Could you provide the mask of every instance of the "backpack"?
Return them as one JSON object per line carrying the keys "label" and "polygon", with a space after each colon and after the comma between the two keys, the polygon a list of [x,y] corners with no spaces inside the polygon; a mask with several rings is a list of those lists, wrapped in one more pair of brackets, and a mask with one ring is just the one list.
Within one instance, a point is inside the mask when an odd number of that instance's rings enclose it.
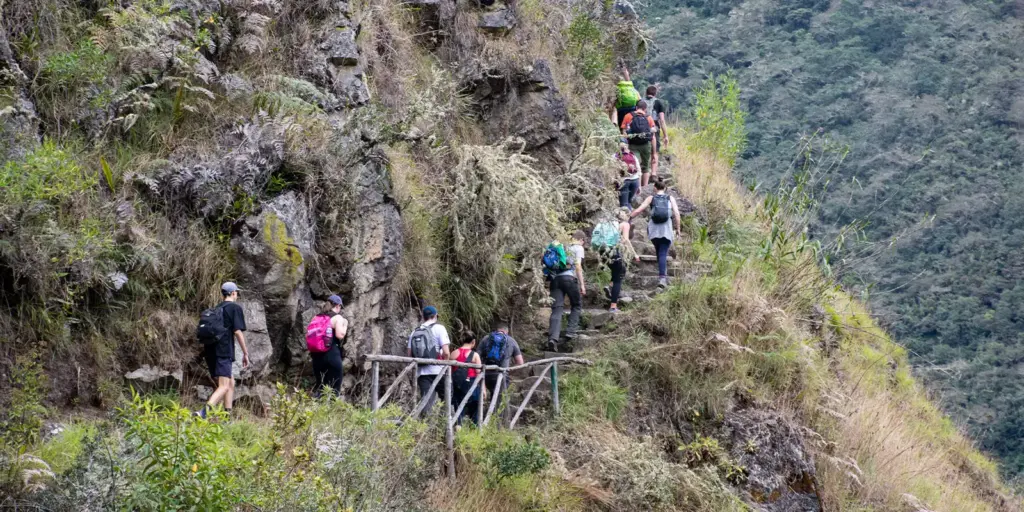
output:
{"label": "backpack", "polygon": [[439,359],[440,352],[438,348],[436,339],[432,331],[433,324],[428,326],[424,324],[415,329],[411,335],[410,340],[410,345],[413,357],[425,359]]}
{"label": "backpack", "polygon": [[483,360],[484,364],[493,365],[501,365],[502,361],[502,358],[507,341],[507,337],[504,333],[496,331],[490,334],[490,345],[486,354],[484,355]]}
{"label": "backpack", "polygon": [[669,196],[667,194],[653,195],[652,205],[651,221],[658,224],[666,222],[670,219],[672,209]]}
{"label": "backpack", "polygon": [[631,177],[636,176],[640,171],[640,167],[635,155],[632,153],[624,153],[620,155],[620,160],[627,165],[626,176]]}
{"label": "backpack", "polygon": [[606,221],[598,224],[593,230],[591,242],[592,247],[599,250],[612,249],[618,246],[620,239],[620,232],[616,224],[610,221]]}
{"label": "backpack", "polygon": [[560,273],[568,270],[572,268],[572,264],[567,257],[565,250],[562,244],[558,242],[551,242],[547,247],[542,258],[543,270],[544,275],[548,277],[552,277]]}
{"label": "backpack", "polygon": [[212,345],[225,338],[228,333],[224,319],[224,308],[226,304],[222,304],[206,310],[201,313],[199,323],[197,329],[197,339],[203,345]]}
{"label": "backpack", "polygon": [[[457,384],[466,382],[470,380],[469,372],[474,369],[470,368],[455,366],[453,369],[452,376],[453,382]],[[473,357],[476,351],[470,350],[467,354],[463,362],[468,363],[472,363]]]}
{"label": "backpack", "polygon": [[306,336],[307,349],[311,353],[324,353],[330,350],[333,334],[331,326],[331,321],[334,315],[319,315],[315,316],[307,327]]}
{"label": "backpack", "polygon": [[639,144],[650,143],[652,136],[651,125],[647,115],[640,115],[634,113],[626,131],[631,144]]}
{"label": "backpack", "polygon": [[640,99],[640,93],[635,88],[631,82],[627,81],[620,81],[617,85],[617,93],[616,108],[625,108],[635,106]]}

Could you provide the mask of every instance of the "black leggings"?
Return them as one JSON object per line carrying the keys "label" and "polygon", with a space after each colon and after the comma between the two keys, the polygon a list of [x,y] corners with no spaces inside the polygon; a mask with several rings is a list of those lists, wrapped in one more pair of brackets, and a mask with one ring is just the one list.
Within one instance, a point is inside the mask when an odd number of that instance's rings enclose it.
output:
{"label": "black leggings", "polygon": [[314,376],[316,380],[314,392],[315,397],[320,395],[325,385],[329,387],[340,397],[343,374],[342,357],[340,348],[335,344],[326,353],[311,353]]}
{"label": "black leggings", "polygon": [[618,302],[620,296],[623,280],[626,274],[626,265],[621,256],[616,256],[609,264],[612,276],[612,283],[610,297],[611,301],[613,304]]}

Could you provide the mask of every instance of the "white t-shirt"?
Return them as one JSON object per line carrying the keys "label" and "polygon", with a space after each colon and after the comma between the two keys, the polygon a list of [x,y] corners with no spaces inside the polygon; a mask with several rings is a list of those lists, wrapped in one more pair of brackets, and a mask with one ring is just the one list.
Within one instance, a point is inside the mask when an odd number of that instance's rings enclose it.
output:
{"label": "white t-shirt", "polygon": [[584,249],[582,245],[574,244],[567,247],[567,257],[571,259],[573,263],[573,268],[559,273],[558,276],[568,275],[569,276],[575,276],[575,269],[582,265],[584,257]]}
{"label": "white t-shirt", "polygon": [[[430,330],[434,337],[438,350],[441,355],[444,346],[450,344],[450,339],[446,328],[435,320],[432,320],[423,324],[423,326],[430,326]],[[443,366],[439,365],[423,365],[419,367],[417,376],[427,375],[439,375],[443,370]],[[408,348],[412,349],[412,337],[411,334],[406,344]]]}

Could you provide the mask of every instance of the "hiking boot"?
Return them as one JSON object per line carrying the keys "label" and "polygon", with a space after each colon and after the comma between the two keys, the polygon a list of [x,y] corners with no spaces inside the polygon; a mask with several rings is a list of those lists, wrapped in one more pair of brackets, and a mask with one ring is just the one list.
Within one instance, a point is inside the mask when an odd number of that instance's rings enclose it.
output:
{"label": "hiking boot", "polygon": [[658,288],[660,289],[664,289],[668,287],[668,278],[666,277],[660,277],[658,283]]}
{"label": "hiking boot", "polygon": [[553,339],[549,339],[543,346],[544,350],[552,352],[558,352],[558,340]]}
{"label": "hiking boot", "polygon": [[608,286],[604,286],[602,289],[604,295],[606,299],[610,301],[611,299],[611,287],[610,285]]}

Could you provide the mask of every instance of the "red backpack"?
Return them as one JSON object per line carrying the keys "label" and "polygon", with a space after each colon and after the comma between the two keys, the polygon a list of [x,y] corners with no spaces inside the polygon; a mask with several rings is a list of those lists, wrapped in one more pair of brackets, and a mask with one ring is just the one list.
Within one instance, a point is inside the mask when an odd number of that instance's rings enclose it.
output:
{"label": "red backpack", "polygon": [[317,315],[312,320],[307,328],[306,337],[307,348],[310,353],[323,353],[328,351],[331,345],[331,338],[333,334],[331,326],[331,320],[334,315]]}

